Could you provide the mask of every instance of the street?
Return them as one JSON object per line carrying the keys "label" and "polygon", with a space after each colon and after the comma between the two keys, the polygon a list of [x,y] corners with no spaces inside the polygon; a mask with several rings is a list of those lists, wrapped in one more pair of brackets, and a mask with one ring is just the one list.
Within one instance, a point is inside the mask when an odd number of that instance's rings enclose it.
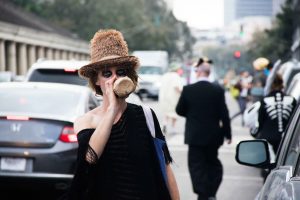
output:
{"label": "street", "polygon": [[[224,171],[223,181],[217,194],[217,200],[253,200],[261,187],[264,180],[260,176],[260,170],[255,168],[243,166],[239,164],[235,161],[235,148],[239,141],[243,140],[252,139],[247,129],[241,126],[241,118],[239,117],[232,121],[232,137],[233,135],[232,145],[224,144],[219,151],[219,157],[223,163]],[[181,200],[196,200],[196,196],[193,192],[189,173],[187,165],[187,145],[184,145],[183,138],[185,120],[182,118],[178,121],[176,129],[178,133],[174,135],[168,135],[166,136],[170,151],[174,160],[173,168],[180,192]],[[229,110],[231,116],[236,112],[238,108],[237,104],[232,97],[227,94],[226,97],[227,103]],[[145,100],[144,103],[152,108],[156,113],[160,121],[162,121],[162,113],[160,113],[158,103],[157,101]]]}
{"label": "street", "polygon": [[[239,117],[232,122],[233,138],[232,145],[224,144],[219,151],[219,157],[223,163],[224,171],[223,181],[217,194],[217,200],[253,200],[261,187],[264,180],[260,176],[260,170],[255,168],[239,165],[235,160],[235,148],[239,141],[249,139],[251,139],[247,129],[241,126],[241,118]],[[189,173],[187,165],[187,145],[184,145],[184,139],[183,135],[184,131],[184,126],[185,120],[181,117],[177,124],[176,129],[178,133],[173,135],[166,135],[167,140],[171,154],[174,160],[173,168],[180,192],[181,200],[196,200],[196,196],[193,192]],[[2,191],[4,199],[17,199],[21,195],[33,199],[40,199],[40,198],[52,200],[62,195],[61,191],[56,191],[49,189],[42,190],[37,188],[20,188],[16,194],[13,190],[8,190]],[[162,114],[159,110],[158,102],[156,101],[145,99],[143,104],[150,106],[155,111],[160,122],[162,122]],[[226,97],[230,115],[233,115],[238,109],[237,104],[232,97],[227,94]]]}

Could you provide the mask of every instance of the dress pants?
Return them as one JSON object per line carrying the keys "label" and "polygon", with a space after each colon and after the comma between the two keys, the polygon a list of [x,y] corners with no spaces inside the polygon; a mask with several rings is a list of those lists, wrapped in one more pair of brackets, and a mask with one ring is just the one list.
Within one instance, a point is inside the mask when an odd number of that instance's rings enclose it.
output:
{"label": "dress pants", "polygon": [[188,158],[188,165],[192,182],[194,192],[198,195],[198,200],[206,200],[210,197],[215,197],[218,189],[221,183],[223,174],[223,168],[221,163],[218,157],[218,150],[219,146],[216,145],[206,146],[189,145]]}

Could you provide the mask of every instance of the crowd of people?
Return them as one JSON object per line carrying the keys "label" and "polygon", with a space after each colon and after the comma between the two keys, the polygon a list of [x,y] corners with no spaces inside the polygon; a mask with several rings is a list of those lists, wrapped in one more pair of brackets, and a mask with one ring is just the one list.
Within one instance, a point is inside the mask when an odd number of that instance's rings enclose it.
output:
{"label": "crowd of people", "polygon": [[[273,68],[273,64],[267,58],[260,57],[253,61],[254,74],[251,76],[248,71],[241,72],[236,82],[230,86],[230,94],[237,100],[239,107],[239,111],[230,118],[232,120],[239,115],[241,115],[243,127],[245,124],[244,119],[245,121],[244,113],[247,107],[247,104],[256,103],[257,109],[252,109],[252,112],[257,112],[250,116],[258,119],[255,123],[255,128],[251,127],[254,124],[248,124],[249,128],[251,128],[251,135],[258,139],[266,139],[272,146],[275,154],[277,151],[286,126],[297,104],[296,99],[285,94],[283,80],[280,74],[275,72],[273,76],[268,78]],[[267,81],[269,81],[270,87],[267,87]]]}

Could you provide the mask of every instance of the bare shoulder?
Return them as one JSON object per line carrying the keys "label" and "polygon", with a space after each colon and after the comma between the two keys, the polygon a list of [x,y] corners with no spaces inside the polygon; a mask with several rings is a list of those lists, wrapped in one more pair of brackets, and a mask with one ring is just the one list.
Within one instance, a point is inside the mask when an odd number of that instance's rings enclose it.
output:
{"label": "bare shoulder", "polygon": [[75,133],[79,133],[81,130],[89,128],[92,128],[92,123],[91,123],[93,120],[93,114],[89,112],[81,116],[76,119],[74,123],[74,129]]}

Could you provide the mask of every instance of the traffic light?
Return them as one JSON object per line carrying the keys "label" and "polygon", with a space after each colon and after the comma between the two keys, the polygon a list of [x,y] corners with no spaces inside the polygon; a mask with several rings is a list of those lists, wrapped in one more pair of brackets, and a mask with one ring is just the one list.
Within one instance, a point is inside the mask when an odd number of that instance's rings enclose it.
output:
{"label": "traffic light", "polygon": [[239,59],[241,56],[241,52],[239,51],[235,51],[234,54],[234,58]]}
{"label": "traffic light", "polygon": [[242,25],[240,25],[240,34],[239,32],[240,37],[243,37],[244,35],[244,26]]}

